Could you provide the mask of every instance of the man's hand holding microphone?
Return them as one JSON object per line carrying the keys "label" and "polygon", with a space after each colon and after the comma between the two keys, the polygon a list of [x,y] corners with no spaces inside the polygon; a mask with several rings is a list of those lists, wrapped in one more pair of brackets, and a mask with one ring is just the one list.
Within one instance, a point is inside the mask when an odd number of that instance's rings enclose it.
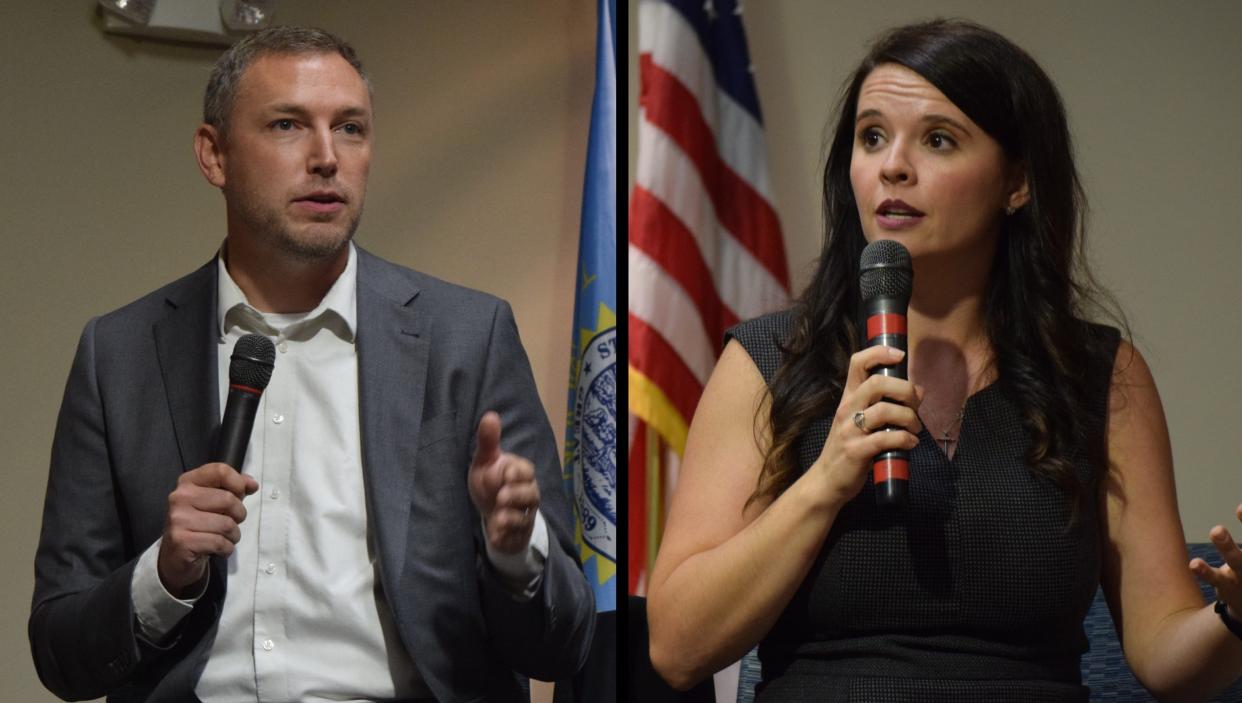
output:
{"label": "man's hand holding microphone", "polygon": [[229,369],[230,383],[226,406],[214,454],[215,460],[182,474],[168,500],[168,511],[158,557],[159,577],[166,590],[175,597],[183,599],[200,591],[207,574],[208,558],[213,555],[230,556],[241,535],[239,526],[247,517],[242,498],[258,491],[259,485],[252,476],[241,473],[246,449],[261,396],[271,378],[275,356],[274,344],[263,335],[249,334],[239,339],[234,348]]}

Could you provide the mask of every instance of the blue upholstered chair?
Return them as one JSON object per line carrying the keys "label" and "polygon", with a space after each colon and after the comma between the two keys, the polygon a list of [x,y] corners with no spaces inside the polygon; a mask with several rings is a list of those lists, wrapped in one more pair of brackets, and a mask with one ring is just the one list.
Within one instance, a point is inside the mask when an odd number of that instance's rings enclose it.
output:
{"label": "blue upholstered chair", "polygon": [[[1084,655],[1081,664],[1083,681],[1091,690],[1090,701],[1107,701],[1121,703],[1144,703],[1154,700],[1134,677],[1126,662],[1102,591],[1098,591],[1084,622],[1084,631],[1090,643],[1090,651]],[[760,667],[756,650],[752,650],[743,660],[739,680],[738,703],[752,703],[755,685],[760,681]],[[1215,565],[1220,563],[1219,555],[1210,543],[1188,543],[1191,558],[1198,556]],[[1221,703],[1242,703],[1242,682],[1236,682],[1212,700]],[[1200,582],[1200,587],[1207,603],[1216,599],[1212,588]]]}

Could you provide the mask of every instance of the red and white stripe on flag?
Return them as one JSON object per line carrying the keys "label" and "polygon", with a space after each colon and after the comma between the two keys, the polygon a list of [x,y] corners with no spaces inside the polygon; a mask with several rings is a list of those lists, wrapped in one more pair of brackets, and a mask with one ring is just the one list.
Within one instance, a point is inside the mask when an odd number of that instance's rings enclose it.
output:
{"label": "red and white stripe on flag", "polygon": [[638,593],[658,544],[667,491],[660,468],[665,448],[680,457],[700,394],[719,355],[724,331],[735,323],[785,306],[789,296],[789,277],[782,236],[770,192],[763,127],[751,75],[739,5],[732,0],[642,0],[639,10],[640,78],[637,171],[630,207],[628,257],[629,285],[629,410],[632,416],[630,458],[629,593]]}

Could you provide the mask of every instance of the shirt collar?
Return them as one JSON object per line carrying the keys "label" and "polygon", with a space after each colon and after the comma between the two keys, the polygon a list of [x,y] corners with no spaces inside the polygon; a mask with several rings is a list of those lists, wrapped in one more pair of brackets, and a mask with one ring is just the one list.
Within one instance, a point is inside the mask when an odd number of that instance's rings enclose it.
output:
{"label": "shirt collar", "polygon": [[[218,283],[217,290],[217,330],[222,341],[232,327],[239,326],[249,331],[255,331],[272,336],[290,334],[293,329],[307,326],[317,320],[334,331],[346,341],[352,342],[356,331],[356,305],[357,255],[355,246],[350,241],[348,261],[346,267],[317,306],[311,311],[305,314],[300,321],[282,330],[277,330],[265,319],[263,314],[249,304],[241,290],[228,272],[221,255],[217,256]],[[332,324],[339,319],[339,324]]]}

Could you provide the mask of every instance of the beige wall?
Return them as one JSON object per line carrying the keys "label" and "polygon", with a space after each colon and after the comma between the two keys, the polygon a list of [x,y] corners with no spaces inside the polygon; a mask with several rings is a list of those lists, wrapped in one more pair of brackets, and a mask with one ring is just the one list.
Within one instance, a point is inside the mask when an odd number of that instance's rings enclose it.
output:
{"label": "beige wall", "polygon": [[[1090,242],[1096,272],[1118,297],[1161,389],[1174,449],[1179,503],[1187,540],[1205,542],[1211,525],[1223,523],[1242,536],[1232,511],[1242,500],[1242,480],[1237,443],[1242,416],[1242,378],[1235,370],[1242,337],[1242,228],[1234,211],[1242,195],[1242,93],[1242,2],[1221,0],[1186,3],[1126,0],[1001,2],[991,0],[851,2],[770,0],[745,3],[745,21],[766,128],[773,188],[797,287],[805,285],[820,244],[819,184],[825,126],[843,80],[864,54],[870,38],[890,26],[939,15],[972,18],[1001,32],[1032,53],[1058,85],[1066,102],[1092,212]],[[636,46],[630,39],[630,96],[637,95]],[[631,97],[629,184],[633,184],[634,101]],[[630,27],[637,28],[637,14],[631,2]]]}
{"label": "beige wall", "polygon": [[[78,335],[87,320],[136,298],[208,261],[224,235],[222,199],[198,173],[190,151],[206,78],[219,50],[143,42],[102,34],[92,0],[0,4],[0,132],[3,328],[8,335],[0,353],[6,402],[0,427],[7,463],[0,505],[4,535],[0,560],[11,569],[0,596],[0,700],[52,701],[35,677],[25,634],[51,434]],[[540,392],[559,439],[563,436],[579,212],[593,82],[595,15],[592,3],[575,0],[488,3],[300,0],[281,3],[280,21],[318,25],[351,40],[371,72],[376,96],[377,132],[368,203],[357,240],[378,255],[511,300]]]}

